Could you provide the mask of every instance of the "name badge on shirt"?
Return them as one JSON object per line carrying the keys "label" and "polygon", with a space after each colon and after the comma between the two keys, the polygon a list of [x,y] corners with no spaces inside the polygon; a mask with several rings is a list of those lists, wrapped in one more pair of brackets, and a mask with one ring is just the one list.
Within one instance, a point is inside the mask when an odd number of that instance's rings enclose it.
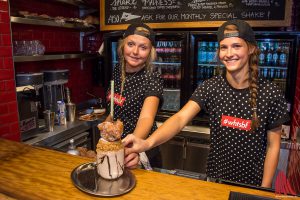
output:
{"label": "name badge on shirt", "polygon": [[[122,107],[126,99],[126,98],[121,95],[120,95],[116,93],[114,95],[114,104],[118,105]],[[111,97],[111,96],[110,92],[107,96],[107,101],[110,101]]]}
{"label": "name badge on shirt", "polygon": [[229,127],[237,129],[245,130],[247,131],[251,130],[251,120],[247,120],[245,119],[239,118],[223,115],[222,114],[221,124],[222,126]]}

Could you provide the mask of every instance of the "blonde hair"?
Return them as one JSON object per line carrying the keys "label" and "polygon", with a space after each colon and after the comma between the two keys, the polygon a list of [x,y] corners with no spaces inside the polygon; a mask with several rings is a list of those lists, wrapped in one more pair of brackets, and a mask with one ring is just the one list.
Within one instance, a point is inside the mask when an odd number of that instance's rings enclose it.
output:
{"label": "blonde hair", "polygon": [[[253,131],[259,127],[260,123],[257,112],[257,106],[258,86],[258,77],[259,73],[258,64],[259,60],[258,58],[260,51],[257,45],[246,41],[246,43],[248,47],[248,49],[253,50],[249,57],[249,74],[248,78],[250,94],[250,105],[252,109],[252,116],[251,131]],[[234,25],[229,25],[225,27],[224,32],[227,31],[238,31],[237,27]],[[219,48],[218,50],[218,55],[219,53]]]}
{"label": "blonde hair", "polygon": [[[119,40],[118,44],[117,53],[118,51],[119,60],[121,67],[121,95],[123,90],[126,76],[126,70],[125,72],[126,65],[126,61],[124,57],[124,47],[126,42],[126,38],[124,38]],[[155,47],[151,44],[151,49],[147,59],[145,63],[145,68],[147,72],[152,72],[153,70],[153,66],[152,62],[156,60],[157,55]],[[150,33],[148,30],[142,27],[138,27],[137,26],[136,31],[144,33],[149,35]]]}

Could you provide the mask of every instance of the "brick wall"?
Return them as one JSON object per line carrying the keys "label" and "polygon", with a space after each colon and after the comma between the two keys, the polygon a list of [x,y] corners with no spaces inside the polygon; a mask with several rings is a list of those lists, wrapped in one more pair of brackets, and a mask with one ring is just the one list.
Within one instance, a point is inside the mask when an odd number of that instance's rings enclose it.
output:
{"label": "brick wall", "polygon": [[18,113],[15,88],[14,69],[12,55],[11,34],[10,30],[9,9],[8,0],[0,0],[0,137],[18,141],[20,140],[20,133],[18,121]]}

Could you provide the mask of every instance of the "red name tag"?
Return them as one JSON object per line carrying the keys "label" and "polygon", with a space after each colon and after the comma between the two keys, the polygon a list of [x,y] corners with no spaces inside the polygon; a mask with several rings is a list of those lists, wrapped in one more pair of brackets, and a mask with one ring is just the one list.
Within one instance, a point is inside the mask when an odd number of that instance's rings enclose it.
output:
{"label": "red name tag", "polygon": [[223,115],[222,114],[221,124],[222,126],[234,128],[243,130],[247,130],[247,131],[251,130],[251,120],[247,120],[245,119],[239,118]]}
{"label": "red name tag", "polygon": [[[122,107],[124,103],[126,98],[121,96],[121,95],[115,93],[114,96],[114,103]],[[110,92],[107,96],[107,101],[110,101],[111,97],[111,96]]]}

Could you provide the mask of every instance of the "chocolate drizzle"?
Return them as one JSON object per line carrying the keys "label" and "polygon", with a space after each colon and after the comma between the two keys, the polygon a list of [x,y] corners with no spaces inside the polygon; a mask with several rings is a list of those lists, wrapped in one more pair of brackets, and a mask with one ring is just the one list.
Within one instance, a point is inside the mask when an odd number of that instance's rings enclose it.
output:
{"label": "chocolate drizzle", "polygon": [[105,155],[100,158],[100,163],[98,164],[103,164],[103,163],[105,159],[106,157],[107,159],[108,168],[109,172],[109,176],[112,177],[111,170],[111,168],[109,156]]}
{"label": "chocolate drizzle", "polygon": [[[118,175],[123,173],[124,171],[124,164],[123,167],[119,161],[118,162],[117,156],[116,154],[115,157],[117,165]],[[119,173],[119,167],[121,171]]]}
{"label": "chocolate drizzle", "polygon": [[[99,165],[100,164],[104,164],[105,159],[107,160],[107,164],[109,175],[111,178],[112,180],[113,178],[112,173],[112,169],[109,156],[107,155],[103,155],[102,158],[101,156],[99,160],[101,161],[97,164]],[[116,168],[117,166],[117,177],[124,172],[124,166],[122,166],[122,164],[118,161],[117,156],[118,155],[113,155],[115,156],[115,160],[117,165]]]}

